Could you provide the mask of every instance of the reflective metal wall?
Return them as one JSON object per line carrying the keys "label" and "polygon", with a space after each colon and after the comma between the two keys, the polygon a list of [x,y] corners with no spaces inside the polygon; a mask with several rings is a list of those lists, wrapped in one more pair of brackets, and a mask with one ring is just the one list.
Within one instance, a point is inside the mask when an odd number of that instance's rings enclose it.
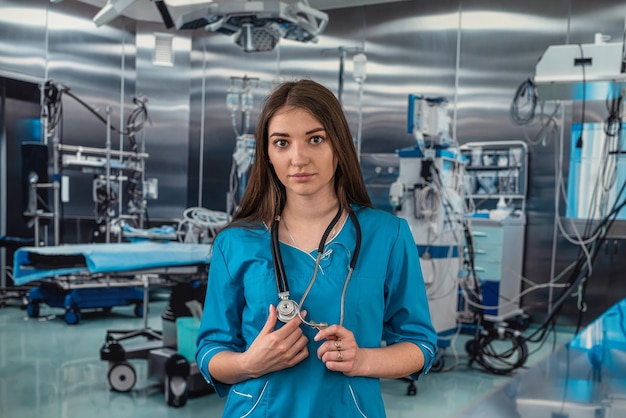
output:
{"label": "reflective metal wall", "polygon": [[46,58],[47,8],[42,0],[1,0],[0,5],[0,55],[1,59],[0,70],[6,76],[21,79],[34,79],[43,80],[45,76]]}
{"label": "reflective metal wall", "polygon": [[[148,203],[151,219],[177,217],[185,207],[198,205],[224,211],[235,135],[224,101],[233,76],[258,78],[252,85],[256,100],[251,122],[255,125],[262,101],[276,81],[291,78],[310,77],[325,84],[340,95],[353,131],[358,136],[359,112],[362,108],[362,162],[372,197],[378,206],[386,207],[387,186],[397,174],[396,149],[412,145],[413,137],[406,132],[407,97],[409,93],[449,98],[457,141],[534,140],[540,125],[518,126],[512,122],[508,112],[517,86],[533,75],[536,62],[549,44],[592,43],[595,31],[622,40],[626,18],[626,3],[622,0],[590,2],[584,0],[526,1],[471,0],[413,1],[327,10],[331,21],[316,45],[283,40],[273,52],[245,54],[229,36],[196,31],[173,33],[156,24],[121,18],[96,29],[90,19],[98,10],[71,0],[53,5],[44,0],[0,0],[0,75],[43,80],[49,78],[71,85],[73,91],[100,110],[110,105],[118,126],[130,112],[133,95],[147,95],[152,124],[146,131],[146,148],[150,155],[147,176],[159,178],[159,201]],[[555,161],[558,140],[531,146],[526,247],[524,274],[531,281],[543,284],[574,260],[578,250],[554,232]],[[593,278],[589,282],[589,319],[626,293],[617,278],[624,267],[622,240],[611,241],[599,257]],[[101,124],[68,98],[63,138],[69,143],[102,146],[104,131]],[[153,66],[151,47],[156,32],[166,32],[175,37],[173,67]],[[65,209],[66,215],[90,215],[90,180],[76,175],[71,202]],[[352,56],[361,49],[369,57],[362,99],[352,75]],[[547,311],[548,291],[533,293],[523,300],[527,310],[540,316]],[[564,137],[568,137],[570,124],[582,117],[581,103],[564,103]],[[606,113],[602,103],[590,103],[585,112],[588,121],[601,121]],[[573,320],[576,312],[574,300],[568,310]],[[345,65],[340,73],[341,56]]]}
{"label": "reflective metal wall", "polygon": [[[146,152],[150,154],[146,164],[146,177],[157,178],[159,199],[148,201],[148,211],[150,219],[166,218],[173,219],[182,217],[183,211],[187,206],[188,158],[190,101],[189,96],[191,74],[190,65],[191,37],[186,33],[175,34],[166,32],[161,24],[141,22],[137,22],[136,41],[137,48],[136,79],[135,90],[137,95],[148,97],[149,122],[142,134],[145,139]],[[171,65],[155,63],[155,40],[157,36],[163,36],[171,42]]]}

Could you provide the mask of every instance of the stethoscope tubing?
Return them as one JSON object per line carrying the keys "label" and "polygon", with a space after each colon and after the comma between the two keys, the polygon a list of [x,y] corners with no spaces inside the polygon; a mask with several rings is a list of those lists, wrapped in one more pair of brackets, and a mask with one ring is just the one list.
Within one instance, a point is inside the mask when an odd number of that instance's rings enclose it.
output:
{"label": "stethoscope tubing", "polygon": [[[271,242],[272,256],[275,273],[276,284],[279,295],[284,294],[289,292],[289,287],[286,273],[284,267],[278,234],[279,223],[281,219],[281,215],[277,215],[274,220],[271,227]],[[351,220],[355,227],[356,233],[356,241],[355,246],[349,266],[350,272],[355,268],[361,245],[361,231],[360,224],[353,210],[348,207],[348,213]],[[331,221],[323,234],[318,247],[318,258],[323,254],[326,241],[330,233],[341,217],[343,210],[340,206],[336,215]],[[316,262],[316,271],[318,267]]]}

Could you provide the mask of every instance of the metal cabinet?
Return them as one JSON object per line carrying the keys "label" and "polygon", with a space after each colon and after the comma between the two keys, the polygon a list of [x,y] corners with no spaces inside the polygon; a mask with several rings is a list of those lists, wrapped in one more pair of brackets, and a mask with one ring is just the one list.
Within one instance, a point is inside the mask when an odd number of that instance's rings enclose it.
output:
{"label": "metal cabinet", "polygon": [[503,220],[479,219],[473,219],[471,229],[474,248],[474,267],[477,275],[481,282],[482,304],[486,306],[484,310],[485,319],[492,321],[502,321],[522,314],[519,297],[521,285],[523,263],[524,241],[525,217],[522,211],[514,212]]}

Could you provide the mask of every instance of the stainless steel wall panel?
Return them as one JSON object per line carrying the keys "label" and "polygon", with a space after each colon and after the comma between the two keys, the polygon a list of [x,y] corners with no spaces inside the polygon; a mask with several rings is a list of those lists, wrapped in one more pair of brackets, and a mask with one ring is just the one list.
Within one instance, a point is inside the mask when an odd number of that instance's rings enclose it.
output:
{"label": "stainless steel wall panel", "polygon": [[190,92],[189,139],[188,168],[187,201],[190,206],[201,206],[204,204],[202,191],[204,184],[204,160],[203,153],[205,145],[206,130],[204,114],[206,108],[205,81],[204,77],[206,69],[206,56],[203,43],[193,37],[190,56]]}
{"label": "stainless steel wall panel", "polygon": [[181,218],[187,203],[187,172],[188,158],[190,101],[189,96],[191,39],[186,33],[168,34],[172,36],[172,52],[173,66],[154,65],[153,61],[155,42],[155,33],[164,33],[163,25],[145,22],[137,22],[136,42],[137,48],[137,75],[135,88],[138,95],[147,96],[150,122],[145,129],[146,152],[151,155],[146,164],[146,177],[154,177],[158,179],[159,189],[159,197],[157,201],[149,201],[149,210],[150,218]]}
{"label": "stainless steel wall panel", "polygon": [[45,44],[47,29],[47,11],[40,0],[1,0],[0,5],[0,74],[12,78],[32,80],[43,80],[45,76],[46,56]]}

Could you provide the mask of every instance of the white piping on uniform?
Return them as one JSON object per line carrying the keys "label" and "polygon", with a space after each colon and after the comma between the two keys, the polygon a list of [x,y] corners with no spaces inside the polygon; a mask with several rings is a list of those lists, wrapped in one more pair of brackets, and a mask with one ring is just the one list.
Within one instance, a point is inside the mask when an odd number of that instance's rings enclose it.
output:
{"label": "white piping on uniform", "polygon": [[420,344],[421,346],[427,350],[430,354],[434,355],[434,353],[431,348],[421,343]]}
{"label": "white piping on uniform", "polygon": [[[241,416],[241,418],[244,418],[251,414],[254,411],[261,399],[268,384],[268,381],[266,381],[260,394],[257,400],[252,407],[246,414]],[[247,396],[251,398],[252,398],[252,396],[248,394],[244,394],[237,392],[234,390],[232,391],[243,396]]]}
{"label": "white piping on uniform", "polygon": [[360,413],[362,417],[367,418],[367,417],[360,408],[356,399],[353,389],[351,385],[348,385],[349,389],[350,390],[353,402],[359,413]]}

